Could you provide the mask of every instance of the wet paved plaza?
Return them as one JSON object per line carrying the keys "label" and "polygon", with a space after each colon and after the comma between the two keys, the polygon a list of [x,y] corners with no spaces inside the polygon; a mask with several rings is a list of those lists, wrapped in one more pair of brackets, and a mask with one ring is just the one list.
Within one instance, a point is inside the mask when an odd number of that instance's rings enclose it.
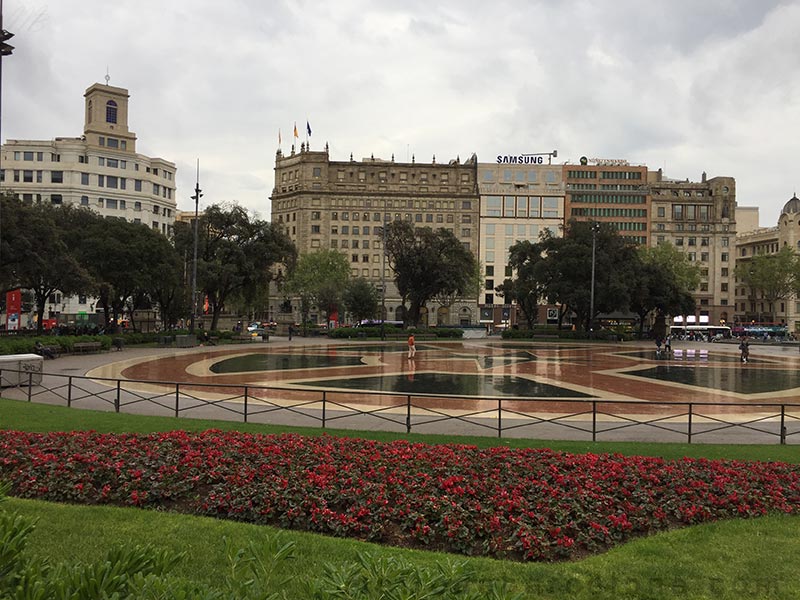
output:
{"label": "wet paved plaza", "polygon": [[[71,406],[137,413],[345,429],[557,439],[751,443],[800,443],[800,356],[797,346],[752,346],[750,363],[740,363],[736,344],[678,343],[670,354],[657,354],[652,343],[607,344],[535,342],[505,343],[497,339],[472,339],[461,341],[420,340],[415,359],[407,359],[405,342],[379,342],[273,338],[269,341],[191,349],[135,348],[89,356],[66,356],[46,363],[42,388],[32,391],[32,401],[62,404],[70,397]],[[6,389],[4,396],[26,399],[26,388]]]}
{"label": "wet paved plaza", "polygon": [[512,343],[479,340],[461,342],[421,342],[414,360],[407,360],[404,343],[272,343],[204,349],[112,362],[91,371],[96,376],[136,380],[179,381],[188,383],[265,386],[296,389],[436,395],[460,404],[469,397],[492,398],[535,398],[539,399],[594,398],[606,400],[661,402],[706,402],[739,404],[749,402],[800,402],[800,360],[797,354],[788,352],[759,355],[756,349],[750,362],[741,364],[735,345],[721,344],[676,346],[670,355],[656,353],[648,344],[594,344]]}

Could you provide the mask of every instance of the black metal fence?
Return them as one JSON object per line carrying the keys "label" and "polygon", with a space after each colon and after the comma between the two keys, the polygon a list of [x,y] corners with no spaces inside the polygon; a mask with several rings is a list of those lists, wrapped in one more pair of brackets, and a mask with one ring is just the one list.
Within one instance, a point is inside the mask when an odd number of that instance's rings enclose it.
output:
{"label": "black metal fence", "polygon": [[761,402],[655,402],[596,398],[454,397],[431,394],[415,394],[381,391],[317,389],[307,386],[267,386],[118,379],[32,372],[0,369],[0,384],[4,398],[64,406],[138,414],[241,421],[284,425],[394,431],[550,439],[732,443],[796,443],[800,438],[800,404]]}

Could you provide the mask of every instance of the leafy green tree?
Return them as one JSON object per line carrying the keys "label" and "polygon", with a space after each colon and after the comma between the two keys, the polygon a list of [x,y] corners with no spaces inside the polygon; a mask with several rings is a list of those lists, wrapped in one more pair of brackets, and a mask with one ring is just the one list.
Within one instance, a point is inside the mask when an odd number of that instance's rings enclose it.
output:
{"label": "leafy green tree", "polygon": [[681,315],[693,313],[695,304],[691,291],[699,284],[699,268],[688,261],[687,256],[670,244],[661,244],[655,247],[641,247],[638,251],[638,260],[631,264],[630,296],[631,300],[630,309],[639,316],[639,335],[642,336],[645,320],[652,313],[655,318],[654,329],[659,336],[666,336],[665,316],[670,315]]}
{"label": "leafy green tree", "polygon": [[[630,304],[631,265],[637,260],[636,249],[624,240],[610,224],[572,221],[566,225],[563,237],[556,237],[548,230],[541,235],[540,243],[547,258],[536,269],[537,281],[544,285],[544,292],[549,303],[561,305],[562,311],[571,310],[575,313],[578,327],[585,331],[598,313],[626,309]],[[595,274],[594,315],[591,310],[592,252],[593,234],[595,238]],[[593,225],[598,228],[594,234],[592,230]]]}
{"label": "leafy green tree", "polygon": [[134,331],[137,327],[133,311],[150,306],[156,288],[169,278],[170,272],[174,276],[179,260],[177,254],[167,238],[144,224],[127,222],[123,219],[105,219],[87,210],[62,210],[65,227],[71,227],[71,244],[75,247],[82,262],[92,274],[95,283],[94,291],[103,310],[107,328],[115,327],[120,317],[127,311]]}
{"label": "leafy green tree", "polygon": [[[281,263],[292,265],[296,257],[296,249],[281,226],[256,219],[251,219],[245,209],[235,205],[231,206],[211,205],[199,216],[198,231],[198,256],[197,273],[198,289],[207,298],[212,315],[211,329],[216,329],[222,312],[229,300],[245,297],[268,285],[273,276],[272,268]],[[176,248],[182,256],[193,257],[194,231],[191,223],[176,222],[174,234]]]}
{"label": "leafy green tree", "polygon": [[396,221],[386,226],[386,251],[389,263],[395,275],[395,281],[402,299],[403,307],[407,301],[410,307],[405,312],[407,325],[418,325],[422,308],[433,298],[449,296],[454,297],[467,295],[473,290],[477,261],[474,255],[447,229],[416,228],[409,222]]}
{"label": "leafy green tree", "polygon": [[343,292],[343,301],[346,308],[355,322],[373,318],[378,312],[378,305],[380,298],[377,288],[370,282],[362,278],[352,278]]}
{"label": "leafy green tree", "polygon": [[761,299],[768,303],[772,322],[777,320],[777,303],[781,300],[785,300],[800,287],[798,276],[800,269],[797,257],[790,247],[784,245],[777,254],[757,254],[748,260],[739,262],[735,269],[736,277],[750,288],[750,297]]}
{"label": "leafy green tree", "polygon": [[0,200],[4,220],[0,252],[1,257],[0,278],[5,289],[24,288],[33,291],[37,315],[37,333],[42,334],[45,305],[50,295],[58,291],[67,295],[83,291],[90,285],[91,279],[89,274],[81,265],[64,238],[63,209],[40,203],[29,205],[12,198],[5,197]]}
{"label": "leafy green tree", "polygon": [[348,283],[350,276],[350,266],[346,256],[335,250],[321,250],[300,256],[294,269],[290,272],[284,288],[291,293],[295,294],[301,298],[301,309],[303,313],[303,323],[307,323],[309,307],[316,306],[324,313],[326,322],[330,321],[331,314],[337,311],[342,303],[343,293]]}
{"label": "leafy green tree", "polygon": [[495,291],[503,297],[507,303],[515,303],[525,317],[528,327],[532,328],[537,320],[539,303],[546,296],[549,273],[544,264],[546,258],[541,244],[527,240],[521,240],[512,245],[509,250],[509,261],[508,266],[512,268],[513,277],[505,279],[501,285],[496,287]]}

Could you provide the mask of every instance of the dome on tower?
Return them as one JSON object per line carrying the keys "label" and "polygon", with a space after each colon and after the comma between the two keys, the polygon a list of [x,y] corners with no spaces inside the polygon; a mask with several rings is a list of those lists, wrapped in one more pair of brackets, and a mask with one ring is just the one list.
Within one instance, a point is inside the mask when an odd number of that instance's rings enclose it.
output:
{"label": "dome on tower", "polygon": [[787,214],[800,213],[800,200],[795,193],[791,199],[787,201],[782,210],[782,214]]}

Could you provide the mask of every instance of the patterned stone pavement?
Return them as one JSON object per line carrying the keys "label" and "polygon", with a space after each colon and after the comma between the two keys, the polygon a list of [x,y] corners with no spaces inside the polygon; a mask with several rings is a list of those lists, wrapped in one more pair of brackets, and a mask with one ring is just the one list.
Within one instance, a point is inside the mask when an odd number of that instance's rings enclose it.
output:
{"label": "patterned stone pavement", "polygon": [[[171,393],[177,382],[203,401],[241,403],[242,387],[252,406],[303,407],[284,423],[307,425],[303,417],[320,408],[315,404],[325,394],[329,419],[357,412],[349,427],[403,429],[404,417],[425,431],[473,433],[473,424],[488,430],[517,421],[526,427],[539,424],[538,433],[558,425],[559,437],[585,436],[587,418],[606,422],[608,435],[629,421],[656,423],[648,434],[670,438],[672,429],[686,430],[686,409],[673,403],[693,403],[695,430],[712,429],[716,419],[739,423],[762,419],[772,433],[779,422],[772,404],[798,404],[787,409],[790,442],[794,439],[795,413],[800,417],[800,355],[796,346],[752,345],[750,362],[741,364],[735,344],[676,343],[670,355],[658,354],[651,343],[592,344],[572,343],[506,343],[492,338],[453,342],[421,341],[414,361],[406,358],[404,341],[391,343],[272,338],[271,342],[184,350],[164,349],[132,349],[91,356],[69,356],[45,363],[45,372],[90,376],[99,387],[111,385],[98,379],[125,379],[125,388],[144,394]],[[749,439],[755,432],[741,430],[740,437]],[[569,431],[573,420],[577,425],[577,433]],[[208,406],[203,406],[202,416],[209,416]],[[628,431],[614,439],[627,439]],[[373,423],[377,416],[386,423]],[[526,436],[539,437],[530,430]]]}

